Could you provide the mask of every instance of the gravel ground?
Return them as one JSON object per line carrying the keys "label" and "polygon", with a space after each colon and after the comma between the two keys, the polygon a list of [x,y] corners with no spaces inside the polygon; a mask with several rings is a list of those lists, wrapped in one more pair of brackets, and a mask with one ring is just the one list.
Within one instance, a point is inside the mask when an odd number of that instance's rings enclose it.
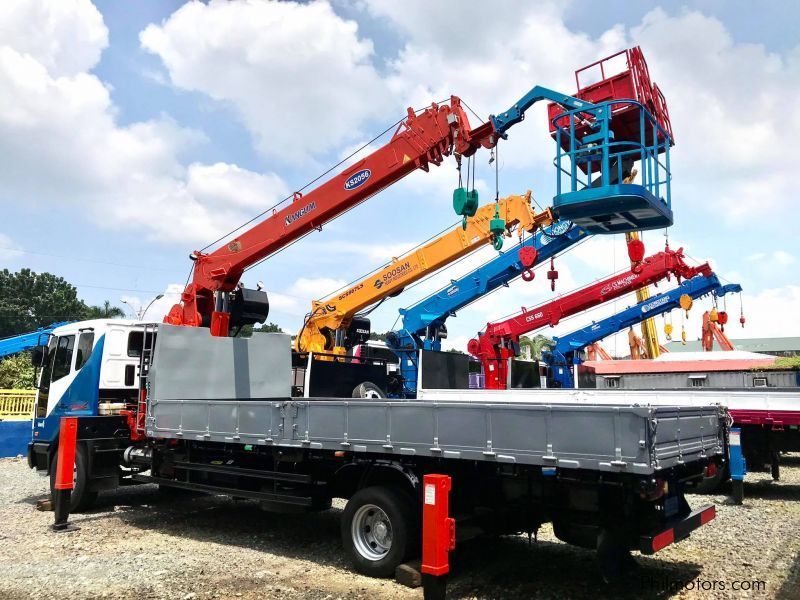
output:
{"label": "gravel ground", "polygon": [[[70,517],[80,530],[57,535],[48,530],[54,514],[35,510],[34,503],[47,494],[47,480],[29,470],[22,459],[0,459],[0,599],[179,599],[240,598],[249,599],[422,598],[422,591],[405,588],[391,581],[370,579],[351,572],[339,546],[339,509],[311,515],[276,515],[262,512],[256,504],[219,497],[165,497],[153,485],[102,494],[94,511]],[[449,589],[451,598],[775,598],[800,599],[800,456],[787,457],[779,484],[772,483],[766,474],[748,474],[744,506],[729,505],[725,496],[689,496],[692,507],[711,501],[718,505],[717,519],[681,543],[668,548],[651,558],[637,556],[640,574],[623,585],[607,587],[595,572],[593,553],[558,543],[549,527],[543,528],[536,543],[529,546],[526,536],[462,544],[453,558]],[[735,582],[765,581],[765,591],[731,591]],[[715,586],[716,592],[696,588]]]}

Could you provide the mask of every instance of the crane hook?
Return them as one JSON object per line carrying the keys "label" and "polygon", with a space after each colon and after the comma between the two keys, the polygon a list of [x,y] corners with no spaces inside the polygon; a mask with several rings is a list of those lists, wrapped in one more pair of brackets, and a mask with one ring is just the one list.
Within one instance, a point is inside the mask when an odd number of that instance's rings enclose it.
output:
{"label": "crane hook", "polygon": [[741,294],[739,295],[740,301],[740,317],[739,321],[741,325],[742,329],[745,325],[746,320],[743,312],[743,306]]}
{"label": "crane hook", "polygon": [[533,280],[535,276],[535,272],[533,271],[533,267],[535,264],[538,257],[538,251],[533,246],[525,246],[519,249],[518,255],[523,269],[522,274],[522,278],[524,281],[529,282]]}
{"label": "crane hook", "polygon": [[556,280],[558,279],[559,275],[558,271],[554,268],[554,259],[555,258],[551,257],[550,269],[547,274],[547,278],[551,281],[551,291],[555,292]]}

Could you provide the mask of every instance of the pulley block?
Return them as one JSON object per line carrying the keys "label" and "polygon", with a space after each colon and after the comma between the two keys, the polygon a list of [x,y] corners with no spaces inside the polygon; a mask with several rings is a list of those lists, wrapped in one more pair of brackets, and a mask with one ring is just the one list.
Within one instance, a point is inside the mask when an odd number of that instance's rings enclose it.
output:
{"label": "pulley block", "polygon": [[521,263],[523,267],[527,269],[532,268],[535,264],[538,257],[538,252],[535,247],[529,246],[523,246],[519,251],[519,258]]}
{"label": "pulley block", "polygon": [[679,304],[682,309],[686,312],[688,318],[688,311],[692,308],[693,304],[693,299],[687,294],[682,294],[679,299]]}
{"label": "pulley block", "polygon": [[471,217],[475,215],[478,208],[479,199],[477,190],[468,190],[462,186],[454,190],[453,195],[453,207],[456,214],[466,217]]}
{"label": "pulley block", "polygon": [[641,263],[644,257],[645,249],[644,243],[639,239],[631,239],[627,244],[627,248],[629,257],[632,263]]}

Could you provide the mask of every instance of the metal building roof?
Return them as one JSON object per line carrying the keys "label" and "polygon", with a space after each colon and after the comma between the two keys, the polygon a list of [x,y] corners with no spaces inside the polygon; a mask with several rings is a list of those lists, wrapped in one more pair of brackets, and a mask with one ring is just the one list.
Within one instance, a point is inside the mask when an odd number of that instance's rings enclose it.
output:
{"label": "metal building roof", "polygon": [[[762,353],[793,352],[800,352],[800,337],[775,337],[767,338],[731,339],[735,349],[740,350]],[[671,352],[677,353],[702,351],[700,340],[686,342],[685,346],[679,341],[673,341],[668,343],[665,347]]]}
{"label": "metal building roof", "polygon": [[597,375],[648,374],[653,373],[692,373],[716,371],[744,371],[772,365],[775,361],[774,357],[759,359],[709,360],[672,360],[668,361],[634,360],[587,361],[583,364],[594,369]]}

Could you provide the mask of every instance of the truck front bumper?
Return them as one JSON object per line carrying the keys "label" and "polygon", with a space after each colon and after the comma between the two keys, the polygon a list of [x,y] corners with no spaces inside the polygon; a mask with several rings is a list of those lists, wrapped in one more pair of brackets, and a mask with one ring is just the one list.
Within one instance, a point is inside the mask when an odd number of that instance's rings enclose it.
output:
{"label": "truck front bumper", "polygon": [[640,537],[639,550],[643,555],[651,555],[671,544],[688,538],[691,532],[714,519],[716,515],[715,505],[705,505],[686,516],[669,521],[665,527],[656,532]]}

